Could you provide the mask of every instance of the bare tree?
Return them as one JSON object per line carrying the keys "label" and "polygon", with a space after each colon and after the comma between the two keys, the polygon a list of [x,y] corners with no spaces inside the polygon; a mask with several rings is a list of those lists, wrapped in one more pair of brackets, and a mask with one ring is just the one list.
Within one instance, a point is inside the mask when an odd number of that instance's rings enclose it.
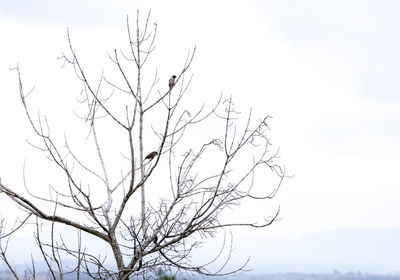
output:
{"label": "bare tree", "polygon": [[[146,277],[161,267],[172,267],[179,270],[208,275],[218,275],[235,271],[224,271],[226,261],[218,271],[209,271],[207,264],[194,264],[190,257],[207,238],[213,238],[219,231],[237,226],[259,228],[267,227],[278,217],[279,209],[260,221],[249,217],[247,221],[223,218],[222,214],[239,211],[241,202],[269,200],[275,196],[285,176],[284,169],[274,162],[278,153],[270,151],[268,115],[255,122],[250,112],[243,120],[231,98],[215,100],[215,105],[209,108],[203,105],[193,111],[188,108],[185,100],[192,77],[188,74],[196,49],[189,51],[180,72],[175,75],[161,78],[156,74],[149,85],[145,85],[144,66],[154,51],[157,25],[150,25],[150,12],[142,24],[138,12],[134,31],[127,18],[128,50],[115,50],[109,54],[110,62],[116,67],[111,79],[103,73],[94,81],[90,79],[75,50],[68,31],[69,53],[61,56],[65,64],[72,67],[83,88],[80,101],[87,111],[78,115],[88,130],[87,142],[91,144],[97,158],[75,153],[66,136],[61,143],[51,134],[47,119],[39,114],[36,120],[31,113],[28,104],[29,93],[25,89],[19,67],[14,69],[18,76],[20,97],[30,124],[41,144],[31,144],[47,155],[48,159],[61,171],[64,177],[64,184],[60,187],[50,186],[48,196],[38,195],[27,189],[28,195],[17,193],[12,186],[0,182],[0,191],[12,200],[30,216],[34,216],[37,227],[35,238],[53,279],[61,278],[69,273],[76,273],[77,277],[84,272],[97,279],[127,279],[136,275]],[[82,244],[81,234],[100,240],[111,249],[112,255],[99,254]],[[62,225],[78,230],[78,244],[71,245],[63,239]],[[114,137],[125,139],[125,145],[107,144],[104,137],[110,129],[117,132]],[[66,269],[62,262],[63,254],[74,257],[77,265]],[[47,242],[41,235],[41,227],[51,227]],[[116,164],[107,159],[118,153],[123,164]],[[159,188],[157,196],[148,196],[145,191],[149,188]],[[211,124],[217,128],[216,133],[207,133],[203,127]],[[269,174],[274,174],[277,179],[271,189]],[[194,141],[192,136],[186,136],[196,131],[200,137]],[[264,193],[254,189],[256,185],[264,186]]]}
{"label": "bare tree", "polygon": [[[30,214],[22,221],[16,221],[16,222],[13,228],[8,232],[6,232],[6,222],[5,218],[0,217],[0,258],[5,264],[12,275],[17,279],[19,279],[15,268],[13,267],[8,259],[7,254],[8,247],[11,235],[24,225],[26,221],[27,221],[31,214]],[[0,183],[1,185],[1,181],[0,179]]]}

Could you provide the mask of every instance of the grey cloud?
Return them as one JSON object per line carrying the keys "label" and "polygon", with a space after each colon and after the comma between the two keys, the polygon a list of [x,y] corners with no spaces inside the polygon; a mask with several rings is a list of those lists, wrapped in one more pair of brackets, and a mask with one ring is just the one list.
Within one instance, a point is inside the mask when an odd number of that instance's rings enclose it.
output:
{"label": "grey cloud", "polygon": [[400,84],[398,80],[400,72],[400,56],[398,51],[400,47],[400,2],[392,0],[380,1],[376,0],[372,1],[328,1],[308,0],[304,1],[284,0],[271,2],[256,1],[260,8],[258,12],[265,20],[268,29],[292,46],[298,51],[306,54],[311,52],[329,67],[330,63],[340,63],[356,75],[350,79],[359,86],[359,94],[368,98],[380,99],[384,98],[389,100],[394,99],[400,100]]}

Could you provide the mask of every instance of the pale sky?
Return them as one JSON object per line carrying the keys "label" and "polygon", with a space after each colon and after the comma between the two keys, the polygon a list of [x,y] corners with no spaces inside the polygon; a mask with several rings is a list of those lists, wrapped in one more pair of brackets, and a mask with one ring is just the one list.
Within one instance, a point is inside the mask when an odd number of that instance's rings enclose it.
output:
{"label": "pale sky", "polygon": [[[57,112],[74,111],[75,98],[65,96],[76,94],[79,89],[74,82],[65,82],[66,77],[74,81],[73,75],[60,67],[57,57],[68,50],[66,32],[68,26],[76,48],[85,62],[98,71],[108,62],[106,52],[126,45],[126,14],[134,21],[138,7],[144,15],[151,8],[153,21],[158,22],[157,59],[154,64],[165,79],[180,69],[188,50],[196,46],[197,52],[192,70],[194,77],[190,90],[207,102],[212,102],[221,94],[232,97],[243,110],[252,107],[256,116],[273,115],[271,137],[274,145],[280,147],[281,162],[294,177],[285,181],[276,200],[280,206],[283,219],[271,227],[256,233],[263,235],[294,236],[342,228],[364,228],[379,229],[400,227],[400,220],[397,216],[400,211],[400,159],[400,83],[398,78],[400,73],[400,2],[380,0],[372,1],[321,1],[317,0],[295,1],[127,1],[55,1],[49,0],[27,1],[2,1],[0,3],[0,176],[3,182],[17,185],[22,183],[21,177],[24,160],[39,156],[25,141],[31,134],[19,99],[16,73],[8,70],[19,64],[27,85],[35,87],[42,112],[56,120],[60,117]],[[6,217],[8,205],[1,196],[0,210]],[[67,124],[65,130],[74,129]]]}

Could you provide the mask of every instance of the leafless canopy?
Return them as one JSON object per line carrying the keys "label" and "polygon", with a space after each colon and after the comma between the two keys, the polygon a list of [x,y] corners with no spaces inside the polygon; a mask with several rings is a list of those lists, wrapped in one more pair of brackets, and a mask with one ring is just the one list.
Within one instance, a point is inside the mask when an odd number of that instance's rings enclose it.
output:
{"label": "leafless canopy", "polygon": [[[110,62],[114,67],[113,75],[107,76],[103,73],[94,81],[90,78],[79,58],[68,31],[69,52],[60,58],[66,66],[71,66],[83,87],[80,97],[80,109],[85,108],[85,112],[77,115],[81,118],[83,127],[87,127],[86,142],[91,144],[92,151],[77,153],[65,137],[61,142],[51,134],[47,120],[41,115],[34,117],[28,105],[28,100],[19,68],[14,69],[18,76],[20,97],[30,123],[41,144],[32,144],[45,153],[50,161],[63,173],[64,185],[50,186],[48,196],[38,195],[33,192],[38,186],[30,186],[28,194],[17,193],[13,187],[0,182],[0,192],[10,198],[27,213],[28,218],[18,223],[14,229],[36,217],[33,221],[36,225],[35,238],[50,272],[48,278],[62,278],[69,273],[76,273],[79,280],[81,273],[88,273],[91,277],[99,279],[128,279],[136,275],[149,277],[157,267],[170,267],[178,270],[209,275],[215,275],[233,272],[224,270],[224,263],[218,271],[210,271],[206,264],[194,264],[190,258],[202,242],[224,229],[239,226],[261,228],[269,225],[277,218],[279,210],[261,220],[254,220],[250,216],[247,221],[222,218],[222,214],[240,210],[240,202],[269,200],[274,197],[285,175],[284,169],[275,163],[276,153],[270,151],[268,115],[255,122],[252,118],[251,111],[245,116],[237,111],[231,99],[216,98],[212,107],[194,105],[198,110],[191,111],[188,88],[192,77],[188,74],[196,49],[189,51],[180,71],[161,78],[156,74],[150,83],[145,79],[144,66],[154,52],[157,26],[150,24],[150,12],[142,23],[138,12],[134,30],[127,18],[128,50],[115,50],[109,53]],[[110,249],[111,255],[99,252],[83,244],[83,235],[98,240]],[[62,226],[77,229],[77,241],[72,245],[63,239]],[[18,275],[6,259],[6,233],[2,230],[2,243],[0,255],[18,279]],[[77,261],[74,267],[68,267],[61,262],[67,254]],[[271,188],[269,180],[272,174],[276,175],[275,186]],[[50,228],[48,239],[42,236],[44,227]],[[177,75],[173,84],[169,79],[173,74]],[[119,155],[119,161],[115,162],[111,155]],[[203,129],[211,124],[217,129]]]}

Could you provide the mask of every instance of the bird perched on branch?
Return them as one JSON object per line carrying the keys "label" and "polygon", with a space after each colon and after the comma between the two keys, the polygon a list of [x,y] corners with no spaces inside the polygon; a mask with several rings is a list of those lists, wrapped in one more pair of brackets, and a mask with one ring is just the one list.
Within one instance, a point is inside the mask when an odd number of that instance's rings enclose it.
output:
{"label": "bird perched on branch", "polygon": [[169,80],[169,87],[171,91],[172,89],[175,85],[175,81],[176,75],[172,75],[170,79]]}
{"label": "bird perched on branch", "polygon": [[145,160],[147,159],[151,160],[156,156],[158,155],[158,152],[154,151],[150,153],[145,157],[144,161]]}

